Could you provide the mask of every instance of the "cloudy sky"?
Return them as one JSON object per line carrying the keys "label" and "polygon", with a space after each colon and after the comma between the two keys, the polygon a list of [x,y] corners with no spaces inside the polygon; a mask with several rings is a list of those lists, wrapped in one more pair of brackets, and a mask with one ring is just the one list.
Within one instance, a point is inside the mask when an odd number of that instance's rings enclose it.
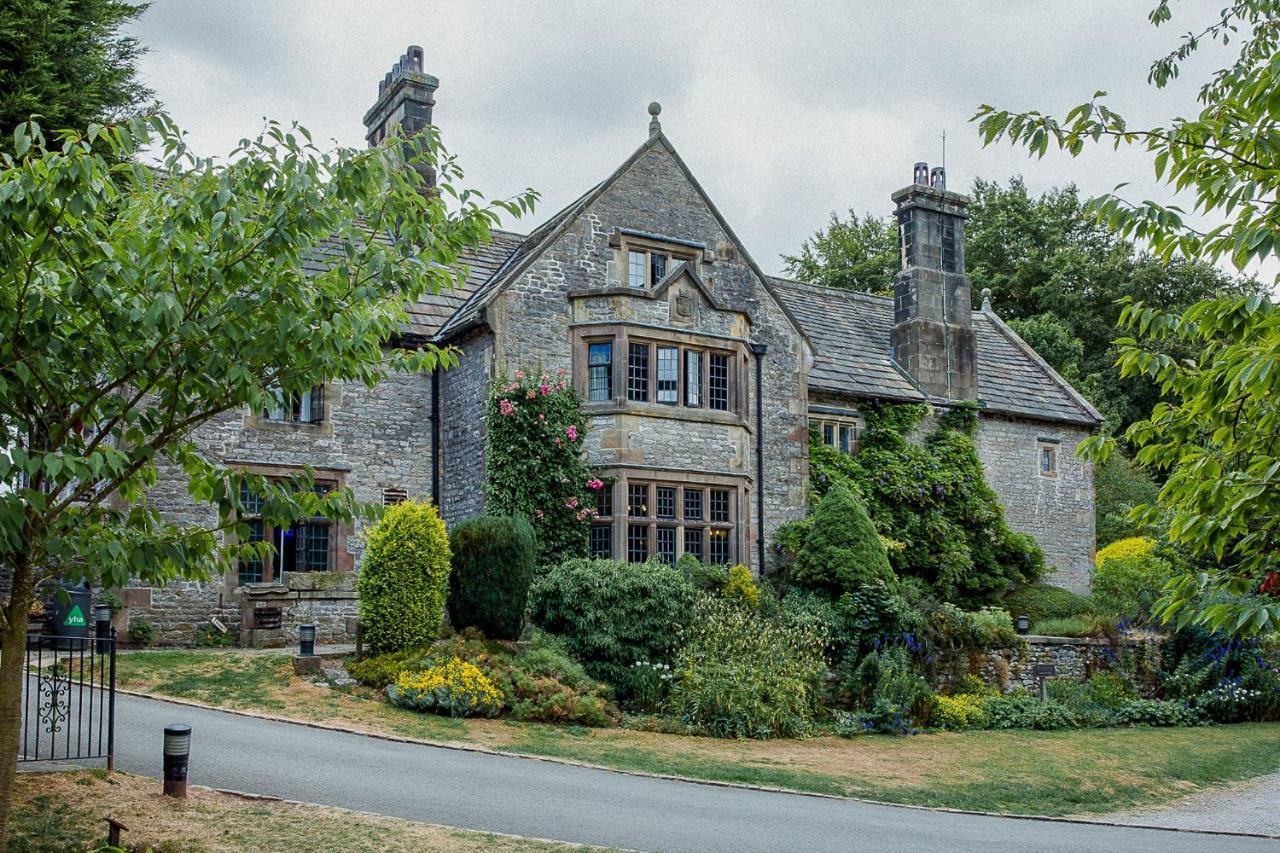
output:
{"label": "cloudy sky", "polygon": [[491,196],[508,196],[530,186],[543,195],[536,219],[510,225],[524,232],[605,176],[646,139],[649,101],[661,101],[663,128],[760,265],[769,273],[836,209],[890,213],[889,193],[909,182],[914,160],[940,161],[944,131],[950,188],[964,190],[976,176],[1002,179],[1021,173],[1036,191],[1072,181],[1093,194],[1127,181],[1129,198],[1171,198],[1155,185],[1143,154],[1100,151],[1074,159],[1056,154],[1038,162],[1007,146],[982,149],[970,118],[980,104],[1063,113],[1101,88],[1133,123],[1192,113],[1198,82],[1228,54],[1209,48],[1168,91],[1158,92],[1145,84],[1149,62],[1175,45],[1177,35],[1207,22],[1220,0],[1180,1],[1173,24],[1155,30],[1145,19],[1153,0],[1079,0],[1046,2],[979,0],[800,2],[513,2],[499,3],[156,0],[133,30],[149,50],[139,70],[201,154],[224,154],[261,127],[263,117],[300,121],[320,140],[363,145],[362,116],[375,98],[378,81],[410,43],[424,46],[426,70],[440,79],[435,118],[450,149],[460,154],[469,185]]}

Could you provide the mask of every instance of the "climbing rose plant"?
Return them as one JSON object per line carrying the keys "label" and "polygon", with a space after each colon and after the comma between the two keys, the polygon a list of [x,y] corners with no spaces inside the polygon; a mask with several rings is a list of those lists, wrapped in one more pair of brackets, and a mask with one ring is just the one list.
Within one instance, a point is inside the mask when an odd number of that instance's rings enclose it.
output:
{"label": "climbing rose plant", "polygon": [[486,487],[487,509],[492,514],[523,514],[532,521],[537,537],[539,562],[543,567],[586,554],[589,526],[595,512],[595,495],[604,486],[587,465],[582,445],[587,425],[579,400],[562,369],[553,374],[517,370],[512,379],[501,378],[492,386],[487,409]]}

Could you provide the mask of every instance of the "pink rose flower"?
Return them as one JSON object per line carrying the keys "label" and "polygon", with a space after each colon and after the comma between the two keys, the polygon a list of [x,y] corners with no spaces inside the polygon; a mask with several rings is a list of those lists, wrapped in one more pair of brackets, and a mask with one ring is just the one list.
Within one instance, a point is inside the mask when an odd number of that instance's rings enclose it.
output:
{"label": "pink rose flower", "polygon": [[536,390],[530,389],[526,395],[526,399],[535,399],[537,395]]}
{"label": "pink rose flower", "polygon": [[567,370],[562,367],[556,370],[556,376],[564,376],[567,374]]}
{"label": "pink rose flower", "polygon": [[585,520],[593,514],[592,510],[584,508],[579,511],[576,516],[579,521]]}
{"label": "pink rose flower", "polygon": [[578,508],[579,502],[576,497],[572,497],[566,502],[566,506],[571,509],[574,509]]}
{"label": "pink rose flower", "polygon": [[505,416],[512,416],[515,412],[515,406],[510,400],[504,399],[499,402],[500,413]]}
{"label": "pink rose flower", "polygon": [[604,483],[600,479],[592,478],[587,483],[587,487],[592,490],[600,490],[604,487]]}
{"label": "pink rose flower", "polygon": [[532,512],[535,519],[540,520],[544,517],[544,512],[540,509],[536,509]]}
{"label": "pink rose flower", "polygon": [[551,389],[549,385],[545,383],[541,384],[539,389],[543,397],[550,394]]}
{"label": "pink rose flower", "polygon": [[539,421],[545,421],[545,414],[543,413],[539,413],[538,418]]}
{"label": "pink rose flower", "polygon": [[518,369],[515,373],[515,378],[518,380],[523,380],[526,376],[524,372]]}
{"label": "pink rose flower", "polygon": [[578,439],[578,434],[576,426],[571,424],[566,430],[566,434],[570,442],[575,441]]}
{"label": "pink rose flower", "polygon": [[553,441],[554,445],[558,447],[562,445],[562,443],[561,439],[557,437]]}

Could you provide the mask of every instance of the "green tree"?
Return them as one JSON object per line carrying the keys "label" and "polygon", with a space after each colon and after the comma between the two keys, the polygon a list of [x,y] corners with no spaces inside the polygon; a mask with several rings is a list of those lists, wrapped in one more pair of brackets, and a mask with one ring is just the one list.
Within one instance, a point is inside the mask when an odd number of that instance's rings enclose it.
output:
{"label": "green tree", "polygon": [[896,578],[890,566],[885,546],[880,540],[865,507],[845,481],[839,480],[831,486],[813,511],[812,526],[792,568],[792,579],[797,585],[826,592],[838,597],[845,592],[881,583],[892,589],[896,584]]}
{"label": "green tree", "polygon": [[1159,486],[1148,470],[1135,463],[1123,449],[1118,449],[1105,459],[1098,462],[1094,469],[1096,516],[1096,542],[1099,549],[1117,540],[1140,535],[1141,531],[1131,517],[1134,507],[1154,503],[1159,492]]}
{"label": "green tree", "polygon": [[1053,314],[1043,313],[1023,319],[1011,319],[1008,325],[1048,363],[1069,382],[1075,383],[1079,381],[1080,364],[1084,353],[1084,345],[1067,323]]}
{"label": "green tree", "polygon": [[860,217],[851,208],[848,221],[842,221],[834,211],[827,227],[819,230],[802,244],[799,255],[783,255],[785,272],[798,280],[833,288],[850,289],[882,294],[891,293],[893,279],[900,267],[897,226],[891,221],[868,213]]}
{"label": "green tree", "polygon": [[[1120,375],[1150,377],[1166,396],[1124,434],[1137,449],[1136,460],[1168,473],[1156,502],[1135,508],[1134,519],[1152,524],[1168,523],[1168,539],[1200,563],[1170,583],[1160,611],[1165,619],[1197,622],[1231,633],[1248,633],[1280,627],[1276,541],[1280,531],[1280,457],[1275,446],[1280,424],[1275,401],[1280,398],[1280,316],[1266,295],[1217,296],[1175,313],[1155,298],[1125,306],[1119,321],[1133,336],[1118,340]],[[1091,212],[1124,237],[1145,242],[1158,259],[1213,263],[1229,258],[1240,270],[1255,261],[1275,258],[1280,247],[1280,168],[1275,140],[1280,137],[1280,114],[1274,106],[1280,82],[1280,16],[1270,0],[1235,0],[1202,26],[1193,26],[1175,49],[1152,63],[1147,81],[1161,89],[1177,76],[1204,43],[1238,44],[1234,62],[1212,73],[1199,89],[1199,113],[1152,127],[1130,126],[1100,92],[1059,119],[1039,112],[1012,112],[983,105],[975,116],[986,144],[1004,138],[1043,157],[1052,145],[1074,156],[1098,143],[1146,149],[1156,178],[1176,192],[1192,196],[1191,213],[1220,224],[1197,228],[1184,208],[1150,201],[1132,202],[1115,192],[1090,201]],[[1149,17],[1154,26],[1164,25],[1174,17],[1170,0],[1160,0]],[[1083,446],[1094,458],[1106,458],[1115,442],[1101,437]],[[1193,357],[1176,359],[1163,349],[1169,344],[1185,347]],[[1208,592],[1229,592],[1227,600],[1205,599]]]}
{"label": "green tree", "polygon": [[[316,495],[309,472],[277,485],[203,457],[189,439],[192,431],[223,413],[264,408],[280,393],[299,393],[323,381],[374,384],[390,372],[420,372],[454,360],[433,346],[412,350],[389,346],[407,321],[406,304],[454,282],[451,268],[464,248],[485,241],[500,211],[525,211],[532,198],[490,203],[457,188],[458,170],[452,159],[439,153],[433,132],[378,151],[318,151],[303,128],[273,125],[217,163],[192,156],[169,118],[155,116],[63,134],[52,144],[36,124],[19,125],[13,136],[15,153],[0,156],[0,449],[0,544],[0,570],[12,584],[0,615],[0,834],[7,825],[18,745],[23,648],[29,607],[40,584],[62,579],[119,588],[135,577],[158,585],[173,577],[206,578],[230,569],[239,556],[270,557],[270,543],[249,544],[248,527],[235,521],[244,491],[263,498],[262,518],[274,528],[317,513],[340,519],[374,512],[357,506],[348,490]],[[196,528],[165,519],[146,496],[162,464],[184,471],[192,500],[211,507],[215,528]],[[426,194],[406,161],[435,163],[439,192]],[[160,163],[147,167],[132,159],[145,147],[161,153]],[[332,264],[314,275],[303,269],[323,251]],[[246,545],[224,545],[224,530]]]}
{"label": "green tree", "polygon": [[406,501],[391,507],[366,535],[366,548],[358,576],[359,610],[362,629],[370,654],[379,655],[426,646],[439,637],[450,572],[450,544],[444,523],[435,507],[429,503]]}
{"label": "green tree", "polygon": [[36,114],[43,126],[84,128],[93,122],[115,121],[138,114],[153,99],[153,92],[135,78],[135,62],[144,50],[135,38],[120,34],[121,29],[135,20],[146,8],[146,4],[106,0],[0,0],[0,131],[0,150],[13,151],[13,141],[7,131]]}

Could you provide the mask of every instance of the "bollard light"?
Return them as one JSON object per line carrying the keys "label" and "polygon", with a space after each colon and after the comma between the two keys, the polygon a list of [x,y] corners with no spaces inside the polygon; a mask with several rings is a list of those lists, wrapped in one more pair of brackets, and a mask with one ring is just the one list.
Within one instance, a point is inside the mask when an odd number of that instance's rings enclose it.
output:
{"label": "bollard light", "polygon": [[1025,635],[1029,634],[1030,626],[1030,622],[1028,616],[1024,615],[1019,615],[1016,620],[1016,632],[1020,635]]}
{"label": "bollard light", "polygon": [[183,724],[165,726],[164,733],[163,761],[164,765],[164,795],[179,798],[185,798],[187,793],[187,779],[191,737],[191,727]]}
{"label": "bollard light", "polygon": [[101,604],[95,606],[94,613],[96,644],[96,655],[105,655],[109,653],[109,646],[111,611],[110,606]]}
{"label": "bollard light", "polygon": [[300,655],[306,657],[314,656],[314,651],[316,632],[316,626],[312,624],[299,625]]}

